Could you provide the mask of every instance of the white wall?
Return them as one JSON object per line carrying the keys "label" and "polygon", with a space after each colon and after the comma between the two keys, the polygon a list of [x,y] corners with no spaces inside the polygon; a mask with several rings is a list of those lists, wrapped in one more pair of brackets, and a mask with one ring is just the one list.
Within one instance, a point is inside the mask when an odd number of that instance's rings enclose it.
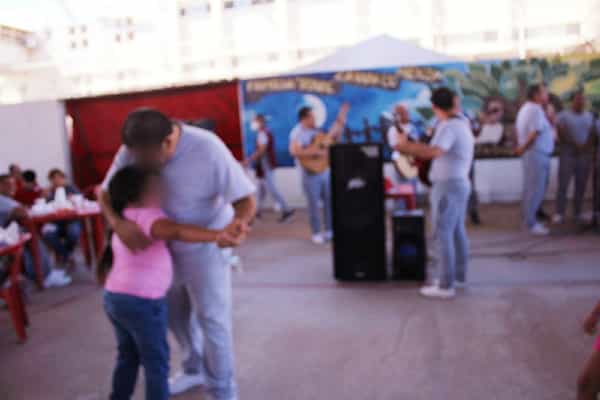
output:
{"label": "white wall", "polygon": [[46,175],[50,168],[61,168],[70,175],[71,171],[65,120],[65,112],[63,103],[56,101],[26,103],[0,106],[0,125],[1,129],[0,150],[0,172],[4,173],[11,163],[17,163],[24,169],[33,169],[38,173],[38,182],[44,186],[47,182]]}
{"label": "white wall", "polygon": [[[521,200],[522,180],[521,160],[517,158],[509,159],[489,159],[476,161],[476,188],[482,203],[501,202],[517,202]],[[281,191],[292,207],[305,207],[306,203],[301,186],[299,173],[295,167],[288,167],[276,169],[276,181]],[[557,176],[558,158],[553,158],[551,165],[551,176],[549,189],[547,193],[547,199],[554,199],[557,186],[556,180]],[[392,165],[388,163],[384,168],[385,175],[391,177],[395,176]],[[592,188],[589,184],[588,190]]]}

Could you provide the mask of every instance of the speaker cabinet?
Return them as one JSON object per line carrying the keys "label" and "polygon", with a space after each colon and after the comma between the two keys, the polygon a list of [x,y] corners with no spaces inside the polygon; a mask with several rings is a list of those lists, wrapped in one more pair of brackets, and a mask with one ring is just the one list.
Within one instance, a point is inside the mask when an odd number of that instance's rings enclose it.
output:
{"label": "speaker cabinet", "polygon": [[385,212],[384,202],[383,167],[382,146],[378,144],[340,144],[330,147],[331,173],[332,208],[334,239],[333,247],[334,277],[338,280],[348,281],[363,280],[386,280]]}
{"label": "speaker cabinet", "polygon": [[394,213],[392,222],[393,236],[393,279],[411,281],[426,281],[426,267],[427,255],[425,231],[425,218],[422,210],[415,210],[413,211],[399,211]]}

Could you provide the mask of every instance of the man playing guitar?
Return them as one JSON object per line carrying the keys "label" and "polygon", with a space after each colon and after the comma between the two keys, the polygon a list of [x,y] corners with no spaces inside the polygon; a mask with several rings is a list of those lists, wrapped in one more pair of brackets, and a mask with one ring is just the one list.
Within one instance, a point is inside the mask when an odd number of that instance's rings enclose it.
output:
{"label": "man playing guitar", "polygon": [[410,154],[422,159],[433,159],[429,176],[432,186],[430,194],[431,200],[432,225],[439,255],[440,267],[438,279],[435,284],[421,289],[421,294],[425,296],[447,299],[455,296],[455,287],[464,287],[466,281],[469,247],[465,226],[465,217],[471,186],[468,178],[474,151],[474,137],[468,122],[461,116],[456,113],[454,98],[455,94],[447,88],[439,88],[433,91],[431,98],[433,110],[439,122],[430,144],[410,142],[406,135],[401,136],[397,146],[398,150],[406,154]]}
{"label": "man playing guitar", "polygon": [[[312,109],[307,106],[302,107],[298,114],[298,123],[290,133],[290,144],[289,149],[290,153],[298,162],[301,168],[303,189],[308,203],[309,217],[312,233],[312,241],[316,244],[323,244],[333,238],[331,210],[330,175],[328,159],[329,153],[328,147],[337,141],[343,131],[346,121],[349,105],[343,104],[334,123],[327,133],[319,132]],[[322,202],[324,222],[321,220],[319,207]],[[321,232],[324,224],[325,230]]]}

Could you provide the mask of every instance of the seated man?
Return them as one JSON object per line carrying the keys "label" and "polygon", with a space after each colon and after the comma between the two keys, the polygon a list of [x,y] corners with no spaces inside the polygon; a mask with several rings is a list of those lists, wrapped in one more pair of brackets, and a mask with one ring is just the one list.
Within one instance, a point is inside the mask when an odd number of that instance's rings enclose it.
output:
{"label": "seated man", "polygon": [[[58,263],[63,266],[72,262],[71,257],[79,241],[81,235],[82,227],[80,221],[64,221],[45,225],[43,231],[43,235],[44,239],[56,254]],[[81,193],[75,186],[68,184],[66,176],[60,169],[53,169],[48,173],[48,178],[50,185],[48,201],[54,200],[57,189],[64,188],[67,196],[79,194]]]}
{"label": "seated man", "polygon": [[28,207],[30,207],[34,204],[35,200],[44,196],[44,192],[42,188],[38,185],[37,180],[36,173],[32,170],[27,170],[22,173],[22,183],[21,188],[17,189],[16,193],[14,197],[16,201]]}
{"label": "seated man", "polygon": [[[22,221],[28,217],[27,209],[13,199],[16,190],[16,186],[13,178],[9,175],[0,175],[0,226],[5,227],[13,221]],[[40,242],[40,255],[42,263],[42,269],[45,277],[44,286],[47,287],[68,285],[71,281],[71,278],[65,275],[63,271],[51,268],[47,248]],[[35,280],[36,277],[33,259],[29,250],[25,250],[24,257],[25,275],[30,279]]]}

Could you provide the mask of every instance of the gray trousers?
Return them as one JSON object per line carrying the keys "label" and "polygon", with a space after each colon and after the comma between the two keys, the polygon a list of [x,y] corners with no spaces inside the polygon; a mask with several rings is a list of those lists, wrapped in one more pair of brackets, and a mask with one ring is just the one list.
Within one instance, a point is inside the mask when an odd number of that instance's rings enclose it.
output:
{"label": "gray trousers", "polygon": [[551,156],[534,150],[528,150],[522,157],[523,179],[522,204],[521,209],[524,227],[531,228],[537,223],[536,214],[544,199],[547,188],[550,168],[550,164]]}
{"label": "gray trousers", "polygon": [[175,272],[174,281],[167,297],[169,308],[169,326],[183,352],[183,369],[186,373],[203,375],[206,380],[207,389],[217,399],[235,399],[237,395],[234,374],[234,364],[232,335],[231,294],[231,268],[228,268],[221,252],[216,246],[207,245],[209,248],[184,254],[173,253]]}
{"label": "gray trousers", "polygon": [[432,211],[432,221],[434,240],[438,254],[439,264],[438,276],[441,288],[453,288],[455,280],[466,282],[469,252],[469,243],[465,226],[465,220],[471,186],[468,180],[457,179],[440,182],[434,182],[430,194],[430,199]]}
{"label": "gray trousers", "polygon": [[[309,219],[312,232],[314,234],[320,233],[324,224],[326,231],[332,231],[331,200],[330,171],[328,170],[320,174],[310,174],[302,169],[302,183],[304,192],[308,203]],[[323,224],[320,215],[320,208],[321,204],[323,208]]]}
{"label": "gray trousers", "polygon": [[578,154],[574,152],[565,151],[561,151],[559,163],[558,184],[558,190],[556,200],[556,213],[564,217],[567,205],[567,194],[570,183],[573,178],[575,182],[573,203],[574,211],[574,215],[577,219],[581,215],[587,183],[591,171],[592,159],[592,154]]}
{"label": "gray trousers", "polygon": [[273,199],[280,207],[283,212],[289,211],[289,207],[285,199],[277,187],[275,182],[274,171],[271,169],[263,169],[265,175],[260,180],[259,184],[258,203],[258,209],[261,210],[264,204],[267,194],[269,194]]}

